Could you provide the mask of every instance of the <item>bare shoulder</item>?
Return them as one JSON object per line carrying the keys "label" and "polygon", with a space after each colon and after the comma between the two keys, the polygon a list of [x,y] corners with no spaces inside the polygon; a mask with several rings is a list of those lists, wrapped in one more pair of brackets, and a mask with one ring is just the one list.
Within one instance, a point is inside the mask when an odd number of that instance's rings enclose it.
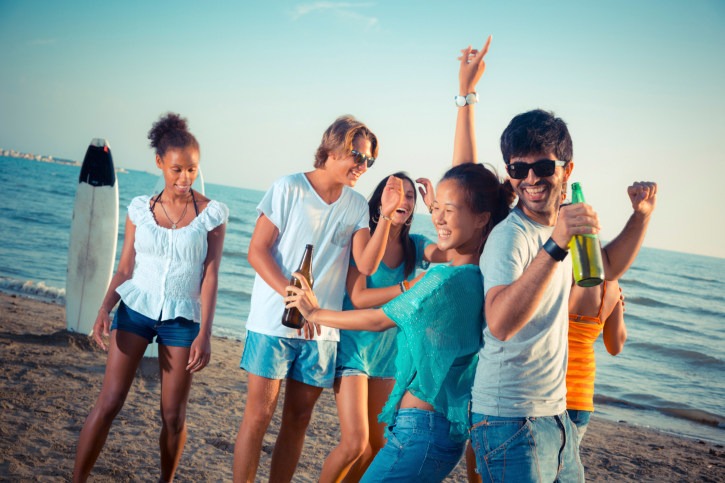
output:
{"label": "bare shoulder", "polygon": [[193,195],[200,212],[204,210],[207,206],[211,200],[197,191],[195,190],[191,190],[193,191]]}

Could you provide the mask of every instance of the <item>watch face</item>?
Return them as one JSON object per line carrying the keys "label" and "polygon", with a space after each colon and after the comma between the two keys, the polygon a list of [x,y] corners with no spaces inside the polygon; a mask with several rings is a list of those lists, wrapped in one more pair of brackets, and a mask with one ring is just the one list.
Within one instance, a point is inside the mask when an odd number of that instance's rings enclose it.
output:
{"label": "watch face", "polygon": [[459,95],[455,97],[455,102],[457,106],[461,107],[465,106],[467,102],[465,97]]}
{"label": "watch face", "polygon": [[478,102],[478,95],[475,93],[469,93],[465,98],[466,103],[468,104],[472,104]]}

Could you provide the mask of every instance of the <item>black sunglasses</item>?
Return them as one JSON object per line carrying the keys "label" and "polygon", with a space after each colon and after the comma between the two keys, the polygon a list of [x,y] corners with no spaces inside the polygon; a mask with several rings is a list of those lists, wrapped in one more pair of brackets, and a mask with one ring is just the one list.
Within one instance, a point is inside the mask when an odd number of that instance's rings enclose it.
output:
{"label": "black sunglasses", "polygon": [[543,159],[530,164],[521,162],[512,163],[506,165],[506,169],[509,175],[512,179],[525,179],[528,175],[530,169],[533,169],[536,176],[542,178],[552,176],[555,172],[556,166],[565,166],[567,162],[555,160]]}
{"label": "black sunglasses", "polygon": [[367,156],[354,150],[351,150],[351,154],[355,156],[354,160],[356,164],[360,165],[361,164],[366,163],[368,168],[372,167],[375,161],[375,158],[371,156]]}

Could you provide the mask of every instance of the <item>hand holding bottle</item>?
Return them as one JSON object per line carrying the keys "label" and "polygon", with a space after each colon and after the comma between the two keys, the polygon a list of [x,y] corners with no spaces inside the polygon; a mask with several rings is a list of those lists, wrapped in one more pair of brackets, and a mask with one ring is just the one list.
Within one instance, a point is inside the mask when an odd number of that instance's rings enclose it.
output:
{"label": "hand holding bottle", "polygon": [[598,217],[590,205],[583,203],[575,203],[570,205],[564,206],[560,208],[558,219],[551,237],[560,248],[567,250],[570,242],[575,235],[583,235],[598,234],[601,228]]}
{"label": "hand holding bottle", "polygon": [[[304,275],[297,271],[293,275],[300,283],[301,287],[291,285],[285,288],[289,295],[284,298],[285,306],[287,309],[296,308],[309,323],[314,318],[314,314],[320,309],[320,307],[315,294],[310,287]],[[320,331],[318,326],[317,331],[319,336]]]}
{"label": "hand holding bottle", "polygon": [[381,198],[381,215],[389,218],[401,205],[404,196],[403,183],[401,179],[394,176],[390,176],[387,181],[386,185]]}

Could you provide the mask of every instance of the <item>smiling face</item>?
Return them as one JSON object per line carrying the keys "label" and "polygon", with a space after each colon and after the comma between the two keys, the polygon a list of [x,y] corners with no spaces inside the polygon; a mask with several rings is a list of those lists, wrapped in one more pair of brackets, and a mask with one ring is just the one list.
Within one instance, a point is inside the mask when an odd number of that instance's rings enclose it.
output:
{"label": "smiling face", "polygon": [[170,191],[179,196],[188,195],[195,180],[198,175],[199,154],[199,150],[194,147],[190,147],[182,149],[170,149],[166,151],[163,158],[157,155],[156,160],[157,166],[162,170],[166,185],[164,189]]}
{"label": "smiling face", "polygon": [[[343,157],[338,157],[332,153],[328,158],[325,167],[336,181],[350,187],[354,187],[361,175],[367,171],[367,165],[363,163],[359,165],[355,163],[355,156],[347,152]],[[363,137],[357,137],[352,144],[352,149],[367,156],[372,156],[372,147],[371,142]]]}
{"label": "smiling face", "polygon": [[476,214],[472,212],[465,198],[464,192],[460,188],[457,182],[453,180],[444,180],[439,183],[436,192],[436,197],[432,213],[432,220],[437,229],[438,235],[437,243],[440,250],[447,250],[454,249],[461,254],[468,254],[477,253],[481,242],[481,232],[490,217],[489,213]]}
{"label": "smiling face", "polygon": [[411,182],[407,180],[403,180],[403,184],[404,194],[402,203],[396,211],[392,215],[392,225],[402,225],[408,222],[414,211],[416,200],[416,193],[415,188]]}
{"label": "smiling face", "polygon": [[[518,205],[528,217],[540,223],[547,225],[555,223],[561,200],[562,187],[567,181],[573,168],[573,161],[563,167],[557,166],[552,176],[541,178],[536,175],[533,169],[529,170],[527,177],[523,179],[510,179],[512,186],[519,199]],[[557,160],[553,153],[546,155],[530,155],[512,158],[510,162],[531,164],[542,159]]]}

